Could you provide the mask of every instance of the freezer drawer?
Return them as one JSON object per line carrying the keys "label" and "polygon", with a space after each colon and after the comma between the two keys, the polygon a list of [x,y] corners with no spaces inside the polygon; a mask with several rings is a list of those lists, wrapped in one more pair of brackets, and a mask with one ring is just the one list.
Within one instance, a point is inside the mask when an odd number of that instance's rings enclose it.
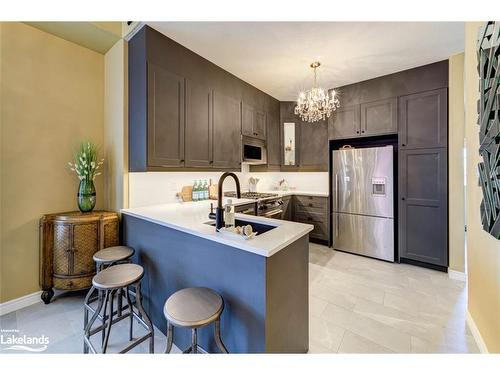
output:
{"label": "freezer drawer", "polygon": [[332,228],[333,248],[340,250],[394,262],[394,219],[388,218],[339,213],[332,213]]}

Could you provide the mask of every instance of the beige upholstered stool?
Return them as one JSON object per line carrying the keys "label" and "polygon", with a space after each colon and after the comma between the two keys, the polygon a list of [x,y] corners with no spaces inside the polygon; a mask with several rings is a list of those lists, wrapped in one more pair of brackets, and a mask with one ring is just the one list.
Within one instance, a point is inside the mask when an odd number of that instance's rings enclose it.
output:
{"label": "beige upholstered stool", "polygon": [[217,346],[224,353],[229,353],[222,341],[220,334],[220,317],[224,308],[224,302],[221,296],[211,289],[205,288],[187,288],[178,291],[169,297],[164,306],[164,314],[167,320],[167,343],[165,353],[170,353],[173,342],[173,328],[174,326],[192,329],[192,342],[190,347],[183,352],[196,354],[198,350],[197,339],[197,330],[214,322],[214,335]]}
{"label": "beige upholstered stool", "polygon": [[[105,268],[116,264],[129,262],[135,251],[133,248],[125,246],[116,246],[103,249],[97,252],[93,255],[93,259],[96,264],[96,269],[98,273]],[[92,307],[91,303],[103,297],[103,293],[98,293],[95,297],[96,288],[92,285],[84,301],[84,329],[88,322],[88,316],[89,312],[93,314],[96,310]],[[124,290],[120,290],[118,295],[117,310],[113,311],[113,315],[117,314],[119,318],[122,315],[123,305]],[[98,319],[102,321],[104,326],[108,317],[105,313],[102,315],[98,315]],[[104,342],[104,329],[102,332],[102,345]]]}
{"label": "beige upholstered stool", "polygon": [[[84,353],[88,353],[89,349],[94,353],[97,353],[90,340],[91,336],[100,331],[105,331],[105,337],[102,347],[102,353],[106,353],[111,329],[112,325],[130,316],[129,339],[132,342],[119,352],[125,353],[142,342],[149,338],[149,352],[154,353],[154,335],[153,326],[149,318],[143,308],[141,301],[141,283],[144,273],[144,268],[136,264],[126,263],[111,266],[101,271],[94,277],[92,282],[93,286],[100,294],[104,294],[104,298],[98,298],[99,303],[92,317],[85,327],[84,334]],[[115,293],[124,289],[127,300],[128,312],[120,316],[115,318],[113,312],[113,304]],[[145,335],[134,340],[132,338],[133,319],[135,318],[148,331]],[[103,308],[102,316],[106,316],[106,309],[108,318],[107,322],[103,321],[102,325],[92,330],[92,326],[98,317]],[[136,290],[135,302],[136,312],[130,296],[129,289],[132,285]]]}

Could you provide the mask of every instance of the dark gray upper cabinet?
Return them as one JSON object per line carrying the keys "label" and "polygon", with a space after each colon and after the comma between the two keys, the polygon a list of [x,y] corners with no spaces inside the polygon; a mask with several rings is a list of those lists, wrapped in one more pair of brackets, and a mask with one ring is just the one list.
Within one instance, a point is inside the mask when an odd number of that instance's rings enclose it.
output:
{"label": "dark gray upper cabinet", "polygon": [[328,171],[328,126],[326,121],[319,121],[313,123],[301,122],[300,125],[299,153],[300,157],[299,164],[300,167],[306,169],[312,169],[320,171]]}
{"label": "dark gray upper cabinet", "polygon": [[328,121],[329,130],[328,135],[329,139],[339,139],[359,137],[360,135],[360,105],[356,104],[356,105],[341,106],[334,112],[333,112]]}
{"label": "dark gray upper cabinet", "polygon": [[442,148],[400,150],[399,155],[399,247],[400,257],[445,267],[448,265],[448,246],[447,242],[448,230],[447,207],[447,148]]}
{"label": "dark gray upper cabinet", "polygon": [[280,130],[280,125],[279,118],[272,111],[266,116],[267,124],[267,160],[268,166],[279,167],[281,163],[281,153]]}
{"label": "dark gray upper cabinet", "polygon": [[257,110],[255,111],[254,136],[257,138],[264,139],[265,141],[266,137],[266,111]]}
{"label": "dark gray upper cabinet", "polygon": [[266,138],[266,115],[265,111],[257,110],[252,106],[243,102],[242,101],[241,106],[242,117],[241,122],[242,126],[241,133],[246,136],[257,138],[265,140]]}
{"label": "dark gray upper cabinet", "polygon": [[213,164],[214,168],[234,169],[239,169],[241,165],[241,107],[239,101],[229,96],[214,91],[213,96],[213,134],[214,138],[213,157]]}
{"label": "dark gray upper cabinet", "polygon": [[285,171],[328,171],[328,125],[326,120],[310,123],[302,121],[294,112],[295,102],[280,102],[280,130],[282,142],[281,143],[281,169]]}
{"label": "dark gray upper cabinet", "polygon": [[361,136],[368,136],[390,134],[394,134],[398,132],[397,120],[397,98],[390,98],[386,99],[380,100],[368,103],[362,103],[360,107],[361,113]]}
{"label": "dark gray upper cabinet", "polygon": [[253,137],[254,135],[254,127],[255,115],[255,111],[253,107],[243,102],[241,104],[241,114],[242,118],[241,122],[242,126],[241,132],[243,135]]}
{"label": "dark gray upper cabinet", "polygon": [[186,124],[185,131],[185,167],[198,167],[202,168],[211,167],[213,160],[213,94],[211,88],[195,83],[190,80],[186,80],[185,96],[186,100],[186,111],[185,120]]}
{"label": "dark gray upper cabinet", "polygon": [[[241,135],[243,131],[256,138],[266,139],[266,126],[268,113],[278,118],[279,102],[275,99],[231,74],[146,25],[137,32],[128,43],[129,151],[129,172],[193,170],[238,170],[241,166]],[[245,126],[242,127],[241,101],[248,105],[249,111],[245,111]]]}
{"label": "dark gray upper cabinet", "polygon": [[148,63],[148,109],[147,113],[148,121],[148,165],[155,167],[179,167],[184,166],[184,79],[154,64]]}
{"label": "dark gray upper cabinet", "polygon": [[447,109],[447,88],[427,91],[409,95],[403,96],[399,98],[399,112],[400,116],[399,121],[400,131],[399,144],[401,148],[413,149],[418,148],[447,147]]}

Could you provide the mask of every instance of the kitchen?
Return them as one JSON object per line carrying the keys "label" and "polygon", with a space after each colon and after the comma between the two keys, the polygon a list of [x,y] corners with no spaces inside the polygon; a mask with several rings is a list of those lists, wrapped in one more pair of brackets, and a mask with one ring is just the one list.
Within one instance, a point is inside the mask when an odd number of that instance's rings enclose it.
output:
{"label": "kitchen", "polygon": [[[48,345],[47,352],[62,353],[140,352],[269,353],[484,353],[484,344],[469,312],[465,214],[464,157],[464,70],[465,46],[464,23],[351,23],[363,33],[386,36],[399,30],[403,39],[398,42],[380,37],[373,49],[386,52],[336,74],[335,47],[314,53],[315,43],[282,75],[273,63],[299,32],[321,35],[344,31],[347,24],[239,23],[123,22],[120,26],[123,33],[104,56],[104,167],[102,185],[97,185],[97,206],[84,217],[105,212],[116,215],[116,233],[110,232],[107,222],[98,225],[95,250],[131,249],[128,256],[107,264],[93,251],[82,272],[74,271],[81,253],[77,230],[68,231],[71,244],[63,262],[74,262],[75,268],[58,272],[58,225],[77,228],[77,220],[60,208],[45,206],[40,224],[40,291],[28,301],[2,300],[2,329],[34,330],[56,338],[56,344]],[[46,24],[5,26],[4,35],[50,33]],[[58,320],[69,323],[67,331],[46,316],[49,322],[43,329],[27,323],[27,317],[62,312]],[[254,45],[255,56],[244,58],[245,52],[238,44]],[[269,48],[275,49],[261,69],[249,69],[269,53]],[[230,29],[235,38],[222,45],[216,43]],[[347,62],[365,54],[357,50],[345,57]],[[437,41],[423,45],[415,42],[417,33],[421,39]],[[400,53],[403,45],[410,46],[406,55]],[[305,62],[304,56],[323,55]],[[279,39],[265,42],[266,34]]]}

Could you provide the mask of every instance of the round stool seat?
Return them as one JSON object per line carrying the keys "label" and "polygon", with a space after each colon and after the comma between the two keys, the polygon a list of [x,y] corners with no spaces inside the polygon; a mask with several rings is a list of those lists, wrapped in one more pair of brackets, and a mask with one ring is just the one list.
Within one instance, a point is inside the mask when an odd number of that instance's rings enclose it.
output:
{"label": "round stool seat", "polygon": [[116,289],[128,286],[141,279],[144,273],[143,267],[136,264],[129,263],[125,264],[121,264],[112,266],[101,271],[93,278],[92,282],[93,286],[99,289]]}
{"label": "round stool seat", "polygon": [[198,287],[193,288],[188,288],[180,290],[175,293],[168,298],[164,306],[164,316],[173,324],[181,327],[198,328],[204,326],[218,319],[223,309],[223,301],[221,296],[214,291],[208,288]]}
{"label": "round stool seat", "polygon": [[125,260],[131,257],[134,253],[134,249],[130,247],[124,246],[116,246],[112,247],[108,247],[97,252],[93,255],[93,260],[98,263],[111,263]]}

